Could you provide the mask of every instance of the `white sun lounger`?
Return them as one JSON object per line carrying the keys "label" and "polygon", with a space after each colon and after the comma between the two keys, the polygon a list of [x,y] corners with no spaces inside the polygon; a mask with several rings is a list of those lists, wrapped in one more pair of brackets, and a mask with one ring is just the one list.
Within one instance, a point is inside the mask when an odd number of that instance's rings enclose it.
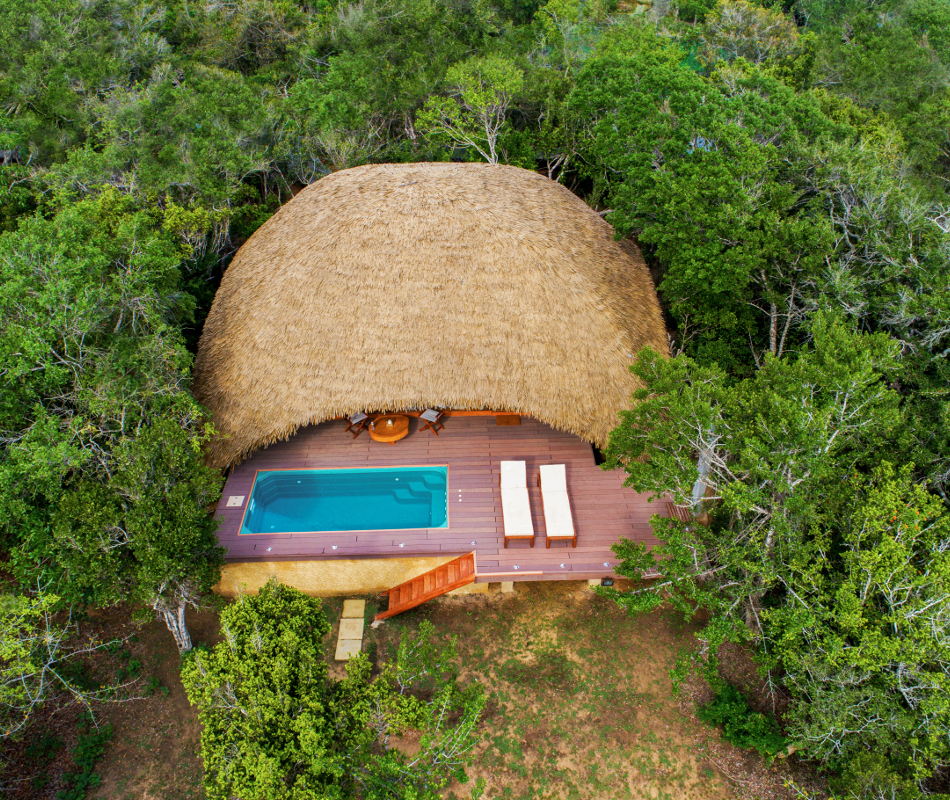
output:
{"label": "white sun lounger", "polygon": [[546,530],[547,548],[549,548],[552,540],[572,540],[572,547],[576,547],[577,537],[567,491],[565,465],[541,465],[538,480],[541,491]]}
{"label": "white sun lounger", "polygon": [[526,465],[524,461],[501,461],[500,480],[504,530],[504,547],[507,548],[510,539],[530,539],[532,549],[534,545],[534,530],[529,501],[526,477]]}

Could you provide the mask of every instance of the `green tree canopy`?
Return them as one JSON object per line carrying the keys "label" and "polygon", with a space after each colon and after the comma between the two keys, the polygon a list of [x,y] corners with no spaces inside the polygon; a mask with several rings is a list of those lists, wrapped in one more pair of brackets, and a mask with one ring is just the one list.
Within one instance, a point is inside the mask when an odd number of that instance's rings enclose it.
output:
{"label": "green tree canopy", "polygon": [[186,391],[191,358],[178,327],[192,316],[194,302],[181,288],[181,243],[154,212],[137,210],[130,199],[108,190],[98,198],[67,206],[52,219],[28,218],[17,231],[0,235],[0,364],[7,383],[0,397],[0,506],[14,572],[28,584],[40,580],[68,603],[112,604],[135,598],[156,607],[184,649],[190,646],[184,626],[184,607],[213,585],[221,557],[213,537],[216,524],[205,509],[220,491],[220,476],[201,464],[202,411]]}
{"label": "green tree canopy", "polygon": [[646,352],[634,368],[646,386],[611,437],[606,467],[622,467],[628,474],[627,484],[693,508],[698,519],[687,523],[659,516],[651,521],[661,543],[650,553],[640,544],[624,540],[614,548],[622,560],[621,573],[636,578],[657,564],[663,577],[649,587],[611,595],[632,612],[656,607],[668,598],[688,615],[704,608],[711,616],[701,635],[709,650],[708,674],[715,679],[718,647],[725,641],[751,642],[761,662],[794,698],[786,720],[790,732],[810,756],[840,764],[872,747],[887,757],[899,773],[924,779],[947,760],[950,710],[946,697],[950,673],[944,619],[950,611],[950,529],[942,503],[913,481],[911,464],[896,472],[886,461],[906,448],[899,394],[884,382],[897,348],[884,334],[851,334],[844,322],[817,314],[811,326],[813,345],[794,357],[768,358],[753,377],[730,383],[719,369],[700,366],[684,356],[666,360]]}
{"label": "green tree canopy", "polygon": [[484,58],[475,58],[450,67],[445,79],[449,89],[449,96],[434,96],[429,98],[418,117],[418,125],[421,131],[437,138],[445,138],[457,147],[472,148],[488,163],[497,165],[502,155],[498,149],[498,143],[506,124],[506,116],[509,108],[523,88],[523,73],[514,63],[502,57],[491,56]]}
{"label": "green tree canopy", "polygon": [[823,115],[817,103],[796,93],[777,80],[741,63],[720,69],[710,80],[684,66],[680,49],[660,40],[623,55],[610,51],[586,63],[568,103],[587,133],[587,144],[580,150],[594,179],[602,182],[612,214],[608,217],[621,235],[635,232],[666,268],[659,286],[684,331],[690,326],[703,330],[702,342],[693,343],[694,353],[732,368],[764,352],[781,355],[790,326],[802,317],[802,292],[820,266],[832,243],[826,223],[817,214],[801,178],[809,170],[808,145],[828,135],[842,135],[845,131]]}
{"label": "green tree canopy", "polygon": [[[243,596],[221,613],[223,640],[210,651],[196,650],[183,666],[182,680],[203,724],[202,755],[205,766],[205,791],[211,800],[240,797],[246,800],[324,798],[412,798],[437,800],[450,779],[464,779],[464,769],[484,701],[477,686],[463,691],[453,675],[454,641],[440,651],[432,638],[433,626],[424,623],[417,635],[404,637],[394,661],[386,664],[374,679],[368,659],[362,653],[348,662],[344,679],[331,679],[323,654],[323,638],[331,630],[319,600],[271,580],[256,596]],[[421,731],[420,749],[410,756],[394,746],[393,737],[409,729]]]}

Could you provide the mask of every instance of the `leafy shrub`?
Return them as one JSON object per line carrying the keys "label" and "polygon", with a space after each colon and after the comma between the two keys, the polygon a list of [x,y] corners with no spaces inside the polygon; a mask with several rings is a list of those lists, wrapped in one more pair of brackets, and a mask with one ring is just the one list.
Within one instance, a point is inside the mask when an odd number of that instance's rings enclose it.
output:
{"label": "leafy shrub", "polygon": [[100,784],[101,778],[93,771],[98,760],[102,757],[106,746],[113,736],[112,725],[105,725],[96,730],[92,728],[90,715],[83,715],[79,722],[80,735],[73,754],[75,763],[78,769],[77,773],[64,773],[63,778],[67,788],[56,793],[57,800],[83,800],[86,796],[87,790]]}
{"label": "leafy shrub", "polygon": [[88,663],[78,659],[65,659],[56,662],[57,672],[74,687],[83,692],[94,692],[101,688],[103,682],[92,671]]}
{"label": "leafy shrub", "polygon": [[124,653],[120,653],[120,657],[126,662],[124,666],[120,667],[117,673],[117,680],[121,681],[134,680],[138,678],[141,672],[142,664],[138,659],[131,657],[131,653],[124,651]]}
{"label": "leafy shrub", "polygon": [[734,686],[725,684],[710,703],[700,708],[698,712],[699,718],[710,725],[723,725],[723,734],[727,741],[739,747],[755,749],[764,757],[773,758],[788,746],[788,742],[781,733],[774,719],[752,710],[743,694]]}
{"label": "leafy shrub", "polygon": [[[201,723],[205,794],[209,800],[234,798],[411,798],[415,800],[438,800],[451,780],[465,782],[464,768],[477,741],[477,726],[485,700],[480,686],[461,687],[456,680],[454,640],[437,643],[433,624],[423,621],[417,633],[402,636],[395,660],[382,663],[377,676],[363,653],[348,661],[343,678],[331,677],[324,655],[324,638],[331,628],[319,600],[271,579],[255,596],[245,595],[225,608],[221,616],[222,641],[210,649],[195,649],[182,660],[182,681],[190,702],[197,707]],[[397,746],[396,738],[408,730],[418,731],[420,747],[409,755]]]}
{"label": "leafy shrub", "polygon": [[146,696],[149,697],[153,696],[156,692],[160,692],[164,698],[167,698],[169,694],[169,688],[163,685],[158,677],[153,675],[149,679],[145,691]]}

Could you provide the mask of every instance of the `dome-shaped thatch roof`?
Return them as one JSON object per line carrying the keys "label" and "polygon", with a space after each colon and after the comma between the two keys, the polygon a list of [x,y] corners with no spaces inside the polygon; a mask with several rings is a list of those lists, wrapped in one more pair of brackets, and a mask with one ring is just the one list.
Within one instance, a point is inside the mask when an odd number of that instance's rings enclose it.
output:
{"label": "dome-shaped thatch roof", "polygon": [[205,325],[194,370],[194,395],[211,411],[219,436],[209,445],[212,463],[226,466],[305,425],[361,411],[422,408],[489,409],[523,413],[602,445],[637,384],[627,369],[641,345],[667,352],[666,336],[654,287],[639,253],[614,241],[610,226],[567,189],[535,173],[518,168],[480,164],[368,165],[331,174],[305,189],[256,232],[239,251],[225,275]]}

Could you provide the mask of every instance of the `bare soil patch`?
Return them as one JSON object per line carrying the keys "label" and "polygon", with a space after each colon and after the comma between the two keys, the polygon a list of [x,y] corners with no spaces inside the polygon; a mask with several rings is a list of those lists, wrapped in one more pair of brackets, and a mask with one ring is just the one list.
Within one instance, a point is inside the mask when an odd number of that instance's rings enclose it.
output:
{"label": "bare soil patch", "polygon": [[[115,643],[77,664],[74,679],[91,689],[104,685],[123,684],[114,702],[96,702],[91,709],[97,726],[111,725],[114,733],[94,771],[101,777],[101,784],[89,790],[86,797],[119,800],[126,798],[202,798],[198,723],[184,693],[178,674],[179,656],[173,638],[164,625],[156,621],[133,622],[129,609],[121,608],[94,612],[79,621],[79,638]],[[6,743],[2,750],[8,797],[26,800],[54,800],[67,786],[63,775],[77,771],[73,753],[79,738],[79,722],[83,709],[76,704],[54,699],[38,711],[20,741]],[[195,642],[213,643],[217,636],[217,615],[210,612],[188,615],[188,624]]]}
{"label": "bare soil patch", "polygon": [[[200,757],[200,728],[195,710],[189,704],[179,677],[180,656],[171,634],[161,622],[151,621],[139,627],[136,648],[149,674],[158,677],[162,688],[146,699],[102,709],[102,718],[114,726],[114,735],[97,770],[103,781],[88,797],[115,800],[196,800],[205,797],[201,786],[203,772]],[[218,641],[218,615],[209,611],[188,614],[187,621],[194,644],[212,645]]]}
{"label": "bare soil patch", "polygon": [[[694,699],[706,699],[708,687],[694,679],[680,696],[674,696],[669,672],[680,655],[696,647],[696,626],[668,608],[634,618],[581,583],[563,582],[516,583],[517,592],[444,597],[390,620],[369,635],[376,653],[385,658],[393,652],[401,632],[430,618],[439,633],[458,636],[461,679],[482,682],[490,696],[483,721],[483,736],[477,746],[470,781],[485,780],[485,798],[536,799],[636,798],[698,800],[796,797],[784,784],[790,778],[815,788],[810,770],[785,760],[770,767],[758,755],[735,748],[695,716]],[[743,652],[722,653],[731,678],[754,692],[761,681]],[[468,798],[472,784],[450,787],[447,797]]]}

